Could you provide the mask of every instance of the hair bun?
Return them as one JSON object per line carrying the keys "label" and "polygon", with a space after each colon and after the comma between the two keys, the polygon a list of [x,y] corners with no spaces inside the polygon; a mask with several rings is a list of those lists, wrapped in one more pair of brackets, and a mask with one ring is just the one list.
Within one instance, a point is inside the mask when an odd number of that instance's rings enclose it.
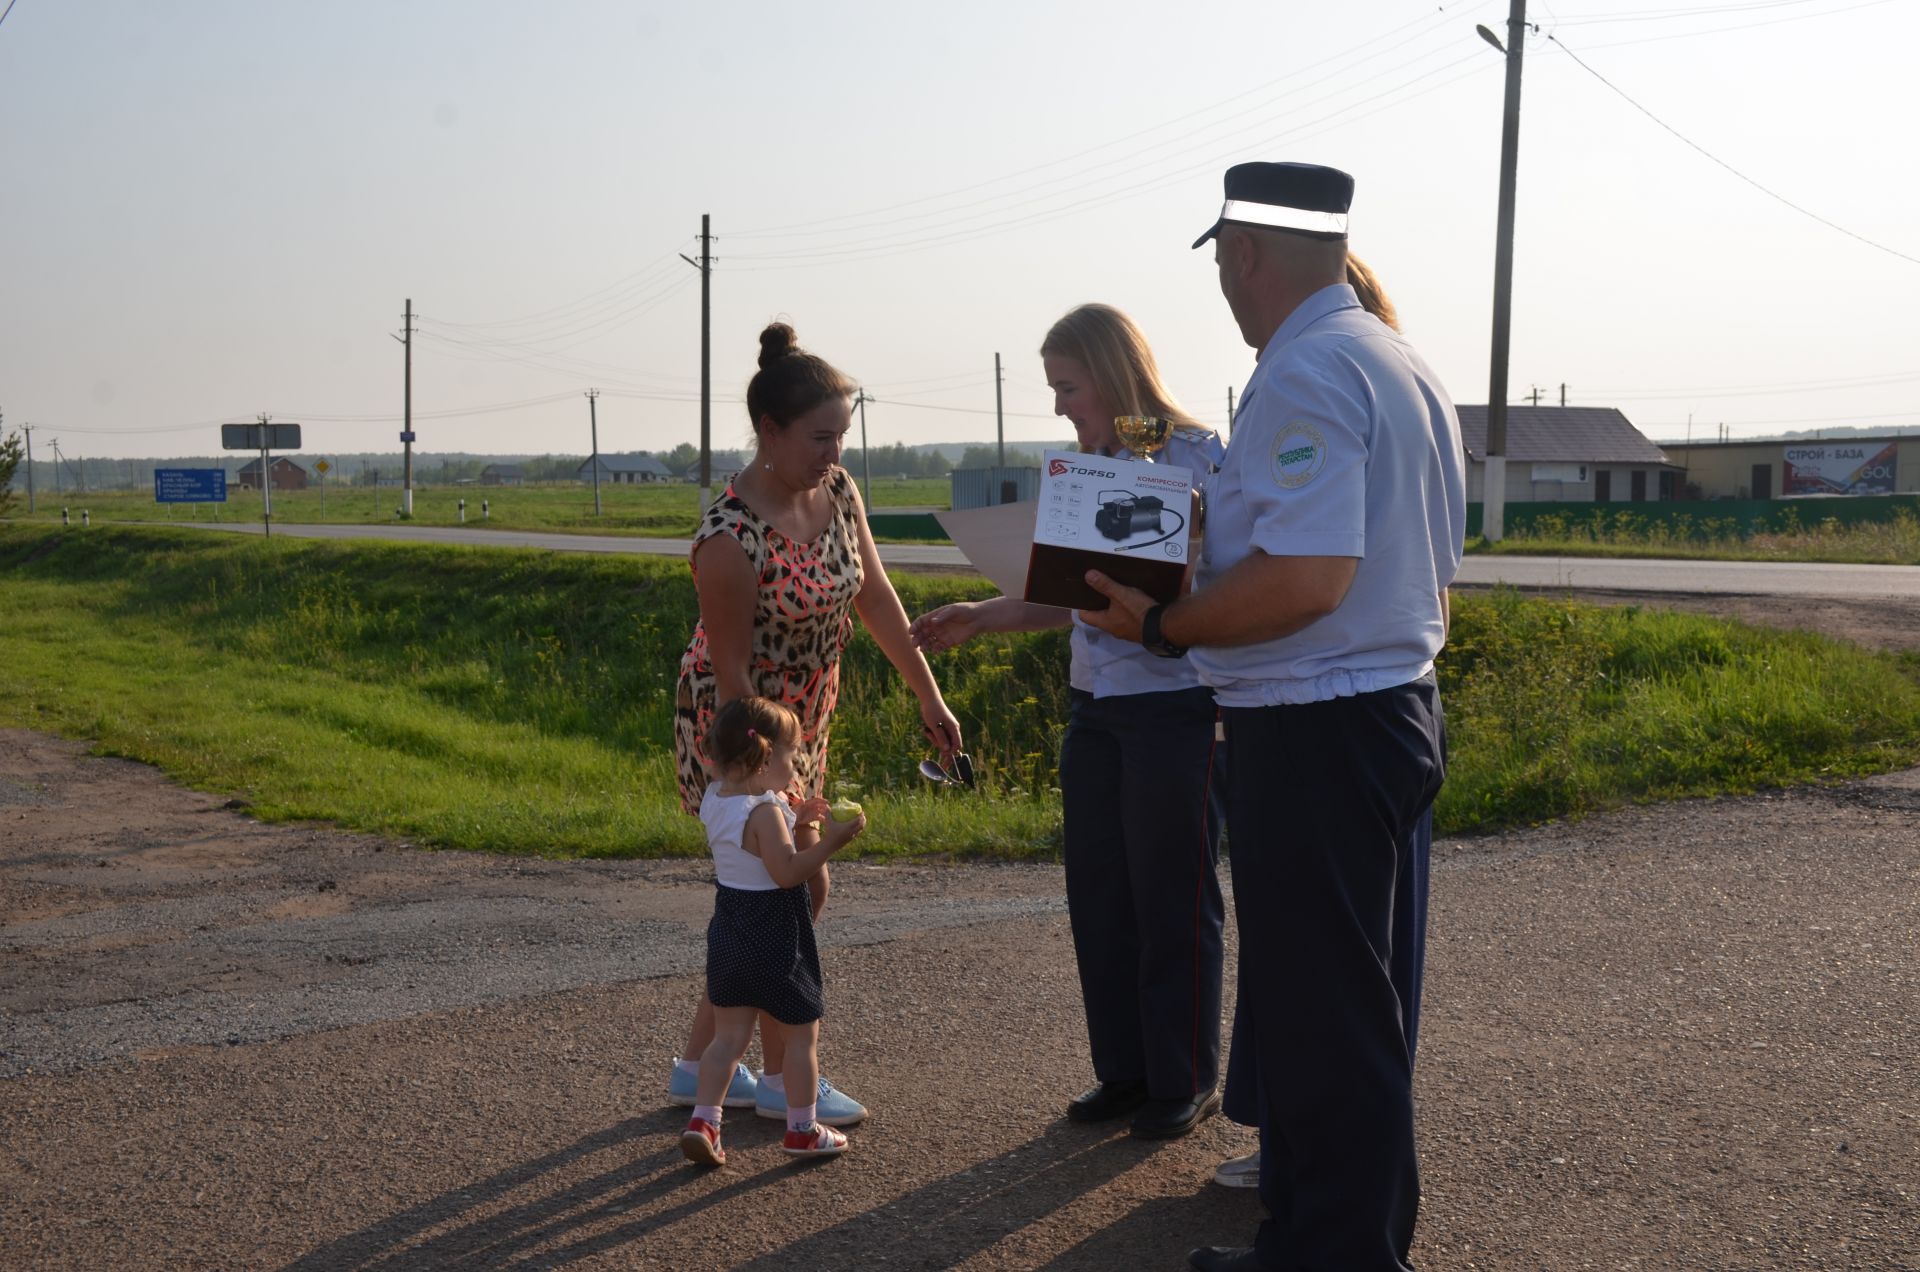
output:
{"label": "hair bun", "polygon": [[760,335],[761,350],[758,363],[761,368],[765,368],[779,359],[797,351],[795,332],[787,323],[776,322],[767,326]]}

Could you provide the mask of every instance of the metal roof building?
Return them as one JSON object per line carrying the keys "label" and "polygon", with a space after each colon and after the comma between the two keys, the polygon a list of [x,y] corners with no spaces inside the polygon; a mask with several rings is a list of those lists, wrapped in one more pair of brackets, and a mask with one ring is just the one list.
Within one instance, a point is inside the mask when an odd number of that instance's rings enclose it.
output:
{"label": "metal roof building", "polygon": [[[1680,468],[1617,409],[1600,407],[1559,407],[1520,405],[1507,407],[1506,502],[1564,501],[1603,502],[1666,500],[1677,498]],[[1458,405],[1457,410],[1468,461],[1468,501],[1483,500],[1487,425],[1485,405]]]}

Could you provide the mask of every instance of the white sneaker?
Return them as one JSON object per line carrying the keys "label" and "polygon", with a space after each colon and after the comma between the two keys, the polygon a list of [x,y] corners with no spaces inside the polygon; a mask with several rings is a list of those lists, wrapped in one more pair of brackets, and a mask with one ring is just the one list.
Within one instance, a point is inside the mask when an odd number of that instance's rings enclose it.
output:
{"label": "white sneaker", "polygon": [[1231,1188],[1258,1188],[1260,1175],[1260,1153],[1257,1148],[1253,1153],[1225,1161],[1215,1170],[1213,1182]]}

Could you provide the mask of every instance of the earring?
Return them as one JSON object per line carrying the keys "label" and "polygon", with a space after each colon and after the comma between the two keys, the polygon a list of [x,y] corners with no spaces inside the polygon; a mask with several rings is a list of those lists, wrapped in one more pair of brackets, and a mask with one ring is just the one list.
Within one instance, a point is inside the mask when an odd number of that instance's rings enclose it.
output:
{"label": "earring", "polygon": [[770,472],[773,470],[773,466],[769,463],[763,461],[763,469]]}

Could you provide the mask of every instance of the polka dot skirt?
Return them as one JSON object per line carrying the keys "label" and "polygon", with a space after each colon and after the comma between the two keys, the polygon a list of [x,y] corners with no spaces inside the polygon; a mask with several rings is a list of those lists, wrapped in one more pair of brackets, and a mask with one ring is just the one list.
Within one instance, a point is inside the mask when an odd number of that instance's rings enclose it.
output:
{"label": "polka dot skirt", "polygon": [[811,917],[811,901],[805,885],[769,891],[749,891],[717,885],[714,915],[708,927],[707,994],[716,1007],[757,1007],[786,1024],[804,1024],[824,1016],[823,982]]}

